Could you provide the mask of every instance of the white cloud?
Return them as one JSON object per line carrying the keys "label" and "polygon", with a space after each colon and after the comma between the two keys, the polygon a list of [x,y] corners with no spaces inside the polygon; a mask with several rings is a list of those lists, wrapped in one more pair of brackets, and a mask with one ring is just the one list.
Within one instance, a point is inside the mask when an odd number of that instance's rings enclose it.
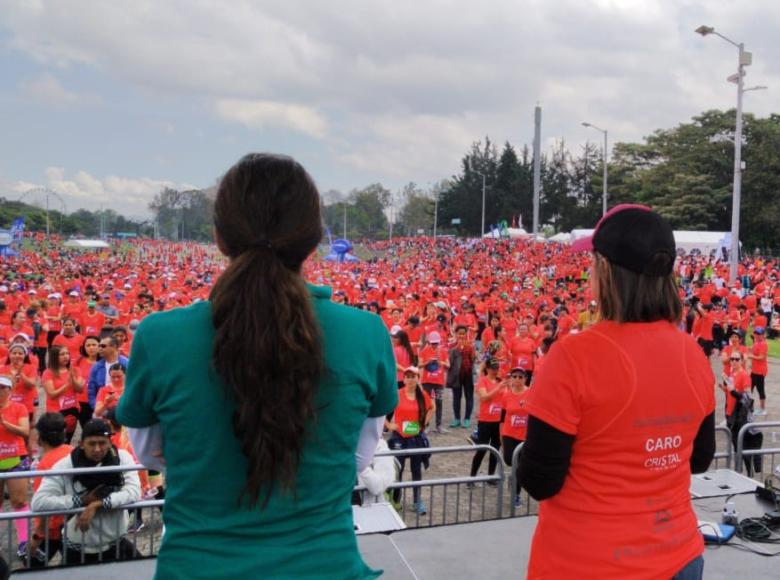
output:
{"label": "white cloud", "polygon": [[[81,208],[93,211],[100,209],[112,209],[129,218],[148,218],[151,214],[148,208],[148,204],[158,192],[167,187],[179,189],[195,189],[193,185],[184,183],[180,184],[171,181],[148,178],[130,178],[111,175],[100,178],[82,170],[75,172],[72,176],[68,176],[64,168],[52,166],[44,170],[44,179],[39,183],[20,181],[10,184],[10,189],[20,195],[37,188],[44,188],[59,194],[65,202],[67,211],[71,212]],[[31,202],[38,201],[35,194],[31,194]]]}
{"label": "white cloud", "polygon": [[288,129],[318,138],[324,137],[327,129],[327,122],[317,111],[309,107],[299,105],[259,100],[231,99],[219,99],[214,104],[214,110],[219,117],[230,122],[237,122],[249,128],[261,130],[270,127]]}
{"label": "white cloud", "polygon": [[40,102],[57,107],[100,104],[101,100],[98,96],[94,95],[77,93],[66,89],[57,78],[50,73],[46,72],[35,78],[24,81],[19,86],[25,94]]}
{"label": "white cloud", "polygon": [[[779,4],[773,0],[736,3],[730,0],[528,0],[497,0],[483,4],[451,0],[343,0],[337,3],[234,0],[228,9],[218,0],[140,0],[118,3],[83,0],[19,0],[2,3],[0,25],[8,31],[9,46],[65,75],[73,68],[86,67],[147,95],[181,100],[183,107],[206,110],[220,120],[258,130],[280,129],[315,138],[343,167],[332,164],[334,174],[354,168],[383,180],[433,179],[451,174],[471,142],[488,134],[499,144],[506,138],[517,145],[531,142],[533,106],[538,100],[544,108],[543,139],[564,138],[568,145],[599,138],[579,124],[586,120],[610,130],[610,142],[637,140],[658,128],[673,126],[705,109],[734,107],[734,88],[723,80],[735,70],[736,50],[716,38],[701,38],[692,31],[700,24],[710,24],[737,40],[745,40],[755,59],[748,72],[750,83],[780,87]],[[773,90],[750,94],[745,103],[753,113],[764,115],[777,108]],[[31,88],[67,101],[69,93],[53,75]],[[162,131],[184,140],[184,125],[177,119],[176,131]]]}

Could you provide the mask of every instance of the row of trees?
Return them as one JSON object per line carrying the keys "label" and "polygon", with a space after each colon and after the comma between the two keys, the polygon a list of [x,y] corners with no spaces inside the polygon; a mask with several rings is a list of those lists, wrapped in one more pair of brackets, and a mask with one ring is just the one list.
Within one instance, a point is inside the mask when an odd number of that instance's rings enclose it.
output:
{"label": "row of trees", "polygon": [[[395,195],[378,183],[345,195],[330,191],[324,197],[326,222],[334,233],[342,234],[345,211],[348,237],[386,237],[389,233],[388,215],[398,234],[432,233],[435,199],[438,195],[438,228],[441,233],[478,236],[481,228],[483,175],[485,184],[485,225],[519,222],[529,231],[532,225],[533,191],[533,155],[527,144],[518,149],[506,142],[500,149],[488,139],[473,144],[461,160],[459,174],[424,191],[411,182]],[[676,229],[730,231],[732,204],[734,111],[707,111],[672,129],[658,130],[640,143],[615,143],[609,165],[608,202],[610,207],[622,202],[648,203],[668,219]],[[603,152],[600,146],[589,142],[572,152],[562,140],[541,157],[540,223],[550,233],[594,226],[602,212]],[[761,119],[749,114],[744,115],[743,171],[740,239],[746,247],[777,251],[780,241],[780,114]]]}
{"label": "row of trees", "polygon": [[[115,236],[120,233],[130,233],[139,236],[153,236],[154,228],[152,222],[128,219],[111,209],[92,211],[80,209],[67,215],[57,210],[50,210],[48,216],[50,232],[66,236],[79,235],[90,237],[96,237],[100,235]],[[38,206],[14,200],[10,200],[0,197],[0,228],[6,229],[10,227],[14,220],[21,216],[25,216],[25,227],[26,231],[45,232],[47,228],[47,219],[46,210]]]}
{"label": "row of trees", "polygon": [[[473,236],[481,232],[483,175],[485,186],[485,226],[505,221],[531,229],[533,197],[533,156],[527,144],[518,149],[506,142],[500,149],[488,139],[474,143],[462,158],[459,174],[423,189],[411,181],[399,191],[391,191],[378,182],[345,194],[331,190],[322,195],[324,222],[334,237],[385,239],[388,235],[432,234],[436,213],[439,232]],[[625,202],[638,202],[652,205],[678,229],[730,231],[733,166],[733,111],[707,111],[672,129],[658,130],[640,143],[615,143],[609,163],[609,206]],[[540,222],[547,231],[556,232],[593,226],[601,215],[603,154],[600,147],[590,142],[572,152],[562,140],[541,156]],[[778,249],[780,241],[780,114],[759,119],[747,113],[744,117],[744,165],[741,213],[741,240],[747,248]],[[210,240],[213,220],[213,189],[182,191],[166,189],[157,194],[149,206],[155,218],[147,222],[130,221],[110,210],[92,212],[82,209],[68,215],[50,211],[51,231],[89,236],[127,232],[173,239]],[[32,205],[0,199],[0,227],[8,227],[15,216],[26,215],[29,230],[46,230],[45,211]]]}

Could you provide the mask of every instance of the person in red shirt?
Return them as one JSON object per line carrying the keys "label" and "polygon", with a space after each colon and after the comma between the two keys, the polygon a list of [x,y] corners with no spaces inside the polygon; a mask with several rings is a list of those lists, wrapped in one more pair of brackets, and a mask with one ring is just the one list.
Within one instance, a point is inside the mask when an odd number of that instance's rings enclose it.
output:
{"label": "person in red shirt", "polygon": [[11,377],[14,382],[14,386],[11,395],[11,400],[24,405],[28,412],[28,426],[35,411],[35,402],[37,398],[37,367],[30,362],[28,350],[24,345],[16,343],[10,346],[6,364],[0,368],[0,373]]}
{"label": "person in red shirt", "polygon": [[[742,353],[738,350],[733,350],[730,354],[730,373],[724,376],[719,386],[726,396],[726,402],[724,408],[727,424],[731,425],[733,422],[733,416],[736,403],[740,393],[749,392],[751,383],[750,378],[745,367],[745,359]],[[735,433],[732,442],[736,447],[737,440]]]}
{"label": "person in red shirt", "polygon": [[86,382],[79,372],[77,366],[72,363],[69,349],[63,345],[55,345],[49,350],[48,367],[42,377],[43,387],[47,395],[46,412],[58,412],[62,414],[66,423],[66,440],[70,444],[78,421],[79,412],[78,395],[85,390]]}
{"label": "person in red shirt", "polygon": [[106,319],[104,314],[96,310],[97,303],[93,300],[87,301],[87,310],[83,313],[82,317],[81,334],[86,336],[90,335],[99,336],[105,324]]}
{"label": "person in red shirt", "polygon": [[[43,415],[39,418],[35,426],[39,443],[43,453],[35,468],[38,471],[50,470],[55,464],[73,451],[73,447],[65,443],[65,430],[66,426],[63,416],[57,412],[50,412]],[[46,522],[45,518],[35,518],[33,531],[28,543],[28,551],[31,555],[31,567],[36,568],[42,567],[58,553],[62,550],[62,528],[64,524],[64,516],[50,516],[48,520],[48,547],[46,542],[47,538]],[[33,480],[33,492],[37,491],[41,484],[42,478],[38,477]]]}
{"label": "person in red shirt", "polygon": [[22,334],[27,337],[27,342],[31,344],[34,339],[35,334],[32,327],[28,322],[27,317],[25,312],[20,310],[13,313],[11,320],[11,325],[3,329],[3,333],[7,342],[10,343],[15,336]]}
{"label": "person in red shirt", "polygon": [[[510,370],[509,378],[505,381],[505,388],[502,401],[503,417],[500,430],[504,462],[508,466],[512,466],[514,453],[518,445],[525,441],[526,437],[528,418],[528,411],[524,408],[528,392],[525,372],[522,368],[516,367]],[[515,498],[515,507],[519,507],[520,501],[520,482],[519,475],[516,479]]]}
{"label": "person in red shirt", "polygon": [[51,346],[53,339],[61,332],[62,312],[61,295],[58,293],[53,293],[48,296],[47,304],[45,310],[45,319],[48,324],[47,341],[47,346]]}
{"label": "person in red shirt", "polygon": [[[399,393],[399,402],[393,414],[392,421],[386,421],[385,426],[391,433],[388,443],[389,448],[393,450],[424,448],[428,446],[425,431],[435,410],[435,404],[427,393],[419,385],[420,370],[416,367],[409,367],[404,372],[404,386]],[[409,456],[413,481],[422,481],[422,466],[427,465],[428,457],[420,455]],[[422,515],[428,512],[421,499],[419,486],[413,489],[414,508],[417,513]],[[400,464],[399,481],[401,481],[407,456],[396,456]],[[393,491],[393,500],[398,508],[400,497],[400,488]]]}
{"label": "person in red shirt", "polygon": [[520,367],[526,370],[528,381],[532,380],[537,347],[537,341],[532,338],[529,332],[529,327],[527,323],[520,323],[517,328],[517,335],[513,337],[509,345],[512,359],[511,366]]}
{"label": "person in red shirt", "polygon": [[[76,360],[76,365],[81,376],[88,381],[92,367],[98,362],[99,345],[100,341],[98,336],[86,336],[79,352],[79,356]],[[79,405],[79,423],[83,429],[84,425],[92,418],[94,410],[90,404],[88,389],[86,388],[77,394],[77,398]]]}
{"label": "person in red shirt", "polygon": [[62,305],[62,313],[63,319],[69,318],[75,321],[77,326],[81,326],[81,318],[84,311],[84,304],[81,302],[79,293],[76,291],[71,291],[68,295],[68,300]]}
{"label": "person in red shirt", "polygon": [[400,390],[404,385],[404,370],[411,366],[415,366],[416,356],[410,342],[409,337],[400,327],[394,327],[391,330],[391,336],[392,340],[397,372],[396,372],[398,387]]}
{"label": "person in red shirt", "polygon": [[730,357],[734,352],[741,354],[743,357],[747,355],[747,347],[740,344],[739,335],[735,334],[731,334],[729,337],[728,343],[723,349],[721,353],[721,359],[723,367],[723,377],[729,377],[732,375]]}
{"label": "person in red shirt", "polygon": [[433,331],[428,334],[428,344],[420,351],[419,362],[422,368],[422,389],[436,401],[436,431],[441,433],[443,390],[446,381],[447,373],[450,364],[448,350],[441,345],[442,337],[438,331]]}
{"label": "person in red shirt", "polygon": [[107,411],[115,409],[124,391],[125,383],[125,375],[126,371],[125,366],[120,363],[115,363],[109,369],[109,383],[99,390],[96,400],[95,415],[96,418],[103,418]]}
{"label": "person in red shirt", "polygon": [[[484,367],[476,386],[476,393],[480,402],[476,434],[469,435],[469,439],[478,445],[490,445],[498,451],[501,445],[500,428],[502,409],[502,400],[505,384],[500,381],[498,374],[500,365],[498,361],[491,359],[484,363]],[[472,461],[470,474],[473,478],[478,472],[487,450],[478,450]],[[498,460],[496,455],[491,453],[488,466],[488,475],[493,475],[497,467]]]}
{"label": "person in red shirt", "polygon": [[747,355],[751,362],[751,391],[758,389],[760,409],[754,412],[755,415],[766,415],[766,401],[765,380],[768,373],[768,346],[765,337],[765,327],[755,327],[753,331],[754,341],[749,353]]}
{"label": "person in red shirt", "polygon": [[712,308],[712,304],[698,304],[696,310],[698,317],[697,323],[695,323],[696,330],[695,332],[697,340],[707,358],[711,356],[714,346],[713,334],[714,318],[711,312]]}
{"label": "person in red shirt", "polygon": [[52,342],[52,346],[59,345],[65,346],[69,351],[71,360],[75,360],[79,355],[79,351],[83,341],[83,336],[76,332],[76,320],[67,317],[63,322],[63,328],[62,333],[56,336]]}
{"label": "person in red shirt", "polygon": [[[0,379],[0,472],[18,471],[27,469],[22,459],[28,455],[26,441],[29,437],[30,425],[27,410],[24,405],[14,402],[11,398],[11,392],[15,381],[6,374],[1,374]],[[18,479],[0,480],[0,496],[2,498],[6,485],[13,511],[19,512],[28,510],[27,499],[27,493],[28,481],[23,478]],[[14,520],[19,544],[18,549],[18,556],[23,557],[27,552],[26,546],[28,539],[28,520],[23,518]]]}
{"label": "person in red shirt", "polygon": [[[745,366],[746,360],[740,352],[733,352],[731,356],[732,376],[724,380],[721,388],[726,395],[726,421],[732,435],[732,443],[736,452],[738,444],[738,435],[744,425],[752,421],[753,401],[749,394],[751,387],[751,381]],[[760,431],[754,432],[748,430],[743,437],[743,449],[760,449],[763,442],[763,435]],[[762,472],[761,456],[747,456],[743,458],[749,476],[753,476],[753,471]]]}
{"label": "person in red shirt", "polygon": [[706,471],[714,454],[714,374],[699,345],[688,335],[678,330],[683,312],[673,269],[676,257],[676,246],[671,225],[645,205],[621,204],[608,211],[597,224],[592,237],[574,242],[573,250],[592,250],[591,289],[598,306],[598,322],[582,333],[566,336],[553,344],[527,398],[528,426],[520,464],[520,481],[531,496],[540,501],[538,521],[532,544],[527,577],[532,578],[582,578],[585,571],[592,578],[671,578],[679,573],[689,578],[701,577],[704,545],[689,494],[690,474]]}

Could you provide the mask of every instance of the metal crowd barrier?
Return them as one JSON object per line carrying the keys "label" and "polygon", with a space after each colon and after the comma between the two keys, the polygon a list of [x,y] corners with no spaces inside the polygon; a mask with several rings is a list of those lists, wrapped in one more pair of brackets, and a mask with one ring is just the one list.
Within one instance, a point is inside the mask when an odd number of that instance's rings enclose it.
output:
{"label": "metal crowd barrier", "polygon": [[[727,427],[722,426],[715,429],[716,441],[716,450],[717,450],[718,436],[719,433],[725,435],[726,440],[725,447],[725,451],[718,451],[714,454],[712,469],[724,468],[725,469],[733,469],[733,450],[732,435],[730,429]],[[725,466],[723,463],[723,459],[725,459]]]}
{"label": "metal crowd barrier", "polygon": [[[1,549],[7,549],[6,560],[13,569],[19,561],[14,541],[16,536],[14,528],[14,521],[26,518],[30,537],[34,529],[34,520],[39,519],[43,520],[44,537],[39,549],[44,556],[43,562],[36,560],[29,551],[22,560],[22,568],[46,567],[51,564],[68,565],[81,564],[85,562],[86,554],[83,547],[85,532],[81,533],[80,542],[73,541],[82,545],[79,562],[68,562],[66,557],[68,540],[67,528],[63,526],[61,541],[50,538],[49,521],[50,517],[76,515],[84,511],[84,507],[64,510],[46,511],[0,512],[0,521],[7,522]],[[151,511],[152,516],[147,528],[151,533],[145,534],[149,545],[149,553],[145,554],[138,546],[139,538],[138,534],[132,534],[133,550],[142,557],[156,555],[161,533],[161,518],[159,531],[156,526],[155,515],[164,504],[162,500],[138,501],[111,509],[133,511],[140,510],[141,515],[144,509]],[[33,479],[39,477],[69,476],[99,472],[110,473],[145,470],[143,465],[133,465],[92,468],[82,468],[35,471],[5,472],[0,474],[0,481],[16,479]],[[125,530],[117,529],[115,535],[119,540],[106,542],[106,552],[113,549],[115,558],[120,559],[120,539],[131,535]],[[53,547],[52,542],[61,542],[62,547],[52,560],[49,556]],[[98,556],[98,562],[103,562],[103,551]],[[122,524],[120,519],[116,525]],[[0,533],[3,527],[0,523]]]}
{"label": "metal crowd barrier", "polygon": [[[762,431],[772,427],[776,428],[780,427],[780,421],[764,421],[745,424],[739,431],[737,437],[736,453],[734,459],[734,470],[741,474],[746,467],[747,475],[763,483],[762,477],[774,473],[777,463],[776,455],[780,453],[780,442],[773,440],[767,441],[765,436],[762,443],[762,447],[758,449],[744,449],[746,433],[754,429]],[[753,457],[760,457],[760,470],[755,470],[753,464]],[[769,456],[770,462],[769,466],[764,465],[763,456]],[[776,432],[773,432],[772,438],[777,439]],[[765,447],[767,443],[771,444],[771,447]]]}
{"label": "metal crowd barrier", "polygon": [[[483,450],[497,458],[497,466],[495,475],[483,475],[434,479],[424,479],[420,481],[397,481],[389,486],[387,492],[392,498],[393,490],[400,490],[401,517],[409,527],[426,527],[436,525],[455,524],[503,517],[504,509],[504,487],[506,480],[503,460],[499,451],[489,445],[467,445],[447,447],[392,450],[377,453],[376,456],[391,456],[395,458],[416,455],[437,455],[453,453],[467,453],[471,456],[478,451]],[[407,497],[409,489],[420,488],[420,498],[427,506],[427,512],[424,516],[415,512],[408,517]],[[495,486],[495,504],[487,497],[493,494],[487,488]],[[357,486],[354,491],[363,491],[365,487]],[[491,511],[494,504],[496,511]],[[404,473],[409,471],[408,465]]]}

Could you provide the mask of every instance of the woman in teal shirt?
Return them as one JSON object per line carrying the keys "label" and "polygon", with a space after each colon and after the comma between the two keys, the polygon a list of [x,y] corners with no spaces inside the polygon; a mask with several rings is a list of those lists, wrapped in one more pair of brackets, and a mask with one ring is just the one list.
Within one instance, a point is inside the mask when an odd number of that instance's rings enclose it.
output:
{"label": "woman in teal shirt", "polygon": [[329,288],[308,286],[300,275],[303,261],[314,252],[322,236],[319,193],[305,169],[288,157],[250,153],[233,166],[220,181],[215,204],[215,238],[220,251],[230,259],[228,267],[215,284],[208,301],[146,317],[135,334],[125,390],[116,414],[123,425],[139,428],[160,424],[168,483],[164,516],[166,530],[158,558],[157,578],[372,578],[379,574],[364,564],[356,546],[349,495],[356,479],[355,454],[361,429],[368,418],[382,418],[397,405],[394,355],[389,337],[380,317],[331,302]]}

